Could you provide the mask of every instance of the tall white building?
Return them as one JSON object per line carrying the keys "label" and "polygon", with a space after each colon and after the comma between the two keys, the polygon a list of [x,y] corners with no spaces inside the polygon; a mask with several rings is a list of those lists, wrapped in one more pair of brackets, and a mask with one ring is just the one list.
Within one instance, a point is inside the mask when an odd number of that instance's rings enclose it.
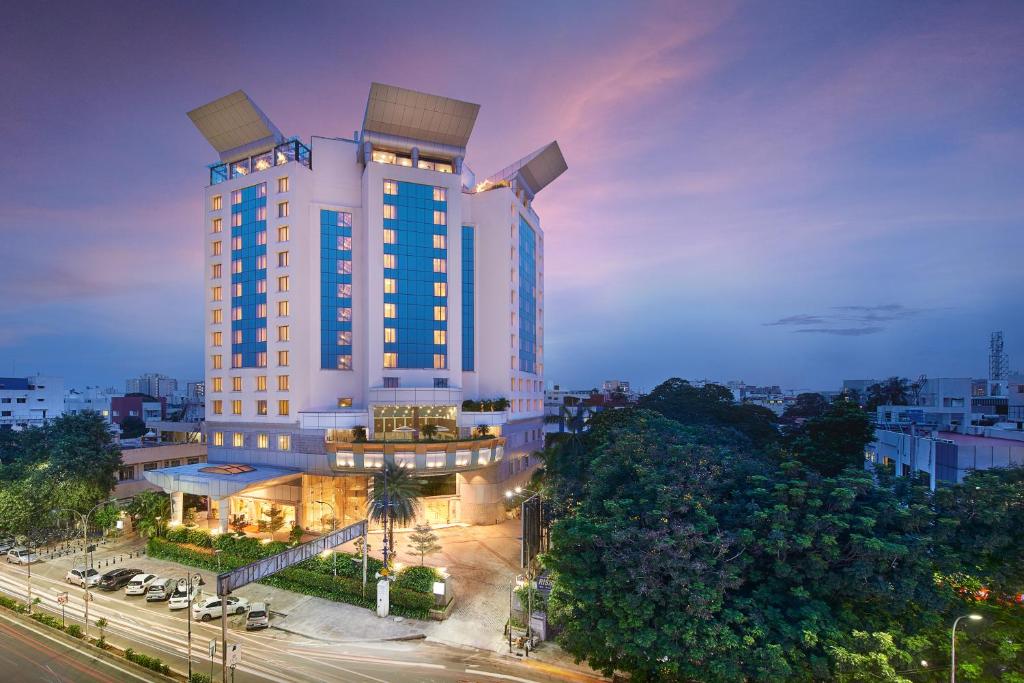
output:
{"label": "tall white building", "polygon": [[23,428],[42,425],[45,421],[61,416],[64,411],[64,382],[62,378],[37,375],[26,377],[0,377],[0,428]]}
{"label": "tall white building", "polygon": [[170,398],[177,391],[178,383],[176,379],[157,373],[145,373],[139,377],[126,380],[126,394],[135,393],[140,393],[147,394],[156,398]]}
{"label": "tall white building", "polygon": [[534,196],[568,168],[555,141],[479,182],[463,161],[480,105],[375,83],[371,87],[362,128],[354,139],[314,136],[308,144],[284,136],[244,92],[238,91],[188,113],[221,158],[210,167],[203,212],[206,360],[206,430],[210,463],[148,472],[146,477],[171,492],[179,516],[182,493],[209,496],[224,527],[230,515],[243,515],[254,524],[272,502],[283,507],[287,519],[310,529],[329,528],[332,514],[346,523],[364,518],[372,475],[388,461],[423,474],[422,517],[433,523],[493,523],[505,517],[503,490],[528,478],[543,437],[544,241],[539,219],[531,206]]}

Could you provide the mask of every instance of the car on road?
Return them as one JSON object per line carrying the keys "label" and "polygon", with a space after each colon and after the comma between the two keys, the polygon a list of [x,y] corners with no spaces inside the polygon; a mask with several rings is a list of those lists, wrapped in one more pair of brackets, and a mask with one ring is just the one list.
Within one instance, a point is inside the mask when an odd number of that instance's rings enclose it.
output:
{"label": "car on road", "polygon": [[251,603],[246,619],[245,630],[254,630],[269,628],[269,610],[267,604],[262,602]]}
{"label": "car on road", "polygon": [[149,586],[146,593],[146,601],[150,602],[165,601],[169,599],[175,588],[176,582],[174,579],[160,577],[153,581]]}
{"label": "car on road", "polygon": [[16,547],[9,550],[6,556],[7,563],[22,564],[31,564],[39,561],[39,555],[23,547]]}
{"label": "car on road", "polygon": [[17,544],[13,539],[2,539],[0,542],[0,553],[5,554]]}
{"label": "car on road", "polygon": [[117,590],[125,586],[132,578],[141,573],[141,570],[132,568],[121,568],[112,570],[102,575],[98,583],[98,588],[109,591]]}
{"label": "car on road", "polygon": [[196,599],[200,592],[199,586],[194,583],[189,587],[187,582],[180,580],[177,583],[168,603],[169,609],[174,610],[187,608]]}
{"label": "car on road", "polygon": [[141,573],[133,577],[125,586],[125,595],[144,595],[150,586],[157,577],[155,574]]}
{"label": "car on road", "polygon": [[[214,618],[220,618],[222,614],[221,599],[216,596],[210,596],[193,605],[192,610],[192,614],[193,618],[203,621],[209,621]],[[248,600],[239,597],[230,596],[226,598],[227,606],[227,613],[240,615],[243,614],[248,610],[249,604]]]}
{"label": "car on road", "polygon": [[100,580],[100,574],[94,567],[87,568],[83,566],[71,568],[66,574],[65,579],[67,583],[83,587],[90,588],[96,586]]}

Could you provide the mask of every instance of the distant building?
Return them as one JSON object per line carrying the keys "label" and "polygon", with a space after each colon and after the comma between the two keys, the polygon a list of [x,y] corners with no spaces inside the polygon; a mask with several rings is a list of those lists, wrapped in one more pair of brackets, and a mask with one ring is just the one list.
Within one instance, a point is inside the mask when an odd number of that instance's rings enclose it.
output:
{"label": "distant building", "polygon": [[111,399],[111,421],[120,426],[125,418],[131,416],[140,418],[147,423],[166,419],[166,407],[167,401],[164,397],[159,399],[140,393],[126,395],[122,397],[115,397]]}
{"label": "distant building", "polygon": [[73,389],[68,390],[64,399],[64,413],[74,415],[90,411],[99,413],[110,422],[111,418],[111,399],[123,395],[112,388],[102,388],[98,386],[87,386],[83,390]]}
{"label": "distant building", "polygon": [[939,484],[962,482],[968,471],[1024,465],[1024,433],[1019,430],[987,429],[980,436],[944,431],[922,431],[914,427],[896,428],[890,427],[875,429],[875,441],[868,446],[866,454],[867,465],[891,465],[897,476],[909,476],[918,472],[928,474],[932,490]]}
{"label": "distant building", "polygon": [[632,393],[629,381],[623,380],[605,380],[602,385],[602,389],[605,394],[620,393],[628,396]]}
{"label": "distant building", "polygon": [[62,415],[64,411],[64,383],[62,378],[37,375],[26,377],[0,377],[0,429],[23,428],[42,425],[46,421]]}
{"label": "distant building", "polygon": [[755,405],[769,409],[779,417],[783,414],[787,406],[795,402],[795,397],[790,394],[784,393],[779,385],[768,385],[764,386],[748,385],[741,381],[731,381],[726,385],[732,393],[735,403]]}
{"label": "distant building", "polygon": [[139,377],[126,380],[125,394],[139,393],[146,394],[158,398],[169,398],[173,393],[177,391],[178,383],[176,379],[157,373],[145,373]]}
{"label": "distant building", "polygon": [[206,443],[154,444],[150,443],[144,444],[140,442],[138,446],[122,444],[122,464],[117,473],[117,482],[113,496],[119,498],[132,496],[144,490],[160,491],[159,487],[148,482],[143,473],[163,468],[205,463],[207,459]]}

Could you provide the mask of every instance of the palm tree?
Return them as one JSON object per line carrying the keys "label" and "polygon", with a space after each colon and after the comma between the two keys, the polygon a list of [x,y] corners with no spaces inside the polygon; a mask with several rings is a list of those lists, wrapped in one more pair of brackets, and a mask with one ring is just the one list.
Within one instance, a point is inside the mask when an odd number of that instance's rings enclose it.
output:
{"label": "palm tree", "polygon": [[489,426],[481,424],[477,426],[474,430],[474,435],[479,438],[484,438],[490,435],[490,430]]}
{"label": "palm tree", "polygon": [[136,495],[128,506],[128,511],[136,521],[136,527],[141,536],[148,538],[159,534],[167,525],[170,514],[170,498],[165,492],[143,491]]}
{"label": "palm tree", "polygon": [[424,438],[429,440],[435,438],[438,433],[438,429],[437,425],[433,424],[426,424],[421,427],[420,431],[420,435]]}
{"label": "palm tree", "polygon": [[419,499],[422,488],[422,482],[416,478],[411,470],[399,467],[391,463],[385,463],[383,471],[374,474],[373,489],[368,501],[368,515],[371,521],[383,524],[387,520],[387,526],[384,530],[388,538],[388,545],[393,554],[395,549],[394,540],[394,530],[396,523],[402,526],[407,526],[414,522],[420,506]]}
{"label": "palm tree", "polygon": [[882,382],[870,385],[867,389],[867,410],[872,411],[880,405],[907,405],[910,391],[910,384],[908,379],[894,376]]}

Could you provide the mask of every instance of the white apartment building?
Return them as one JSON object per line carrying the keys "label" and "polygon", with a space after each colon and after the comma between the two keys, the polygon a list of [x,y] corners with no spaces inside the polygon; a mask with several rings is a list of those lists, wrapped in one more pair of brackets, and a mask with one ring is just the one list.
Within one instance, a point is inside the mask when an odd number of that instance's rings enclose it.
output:
{"label": "white apartment building", "polygon": [[124,395],[111,388],[104,388],[97,386],[86,386],[83,390],[73,389],[68,390],[64,399],[64,413],[75,415],[90,411],[99,413],[109,422],[111,418],[111,399]]}
{"label": "white apartment building", "polygon": [[135,393],[140,393],[147,394],[156,398],[169,398],[177,391],[178,383],[176,379],[157,373],[144,373],[139,377],[126,380],[126,394]]}
{"label": "white apartment building", "polygon": [[64,382],[62,378],[37,375],[26,377],[0,377],[0,428],[8,429],[15,428],[19,429],[34,426],[41,426],[47,420],[58,417],[64,413]]}
{"label": "white apartment building", "polygon": [[[543,440],[544,234],[531,201],[568,167],[555,141],[479,182],[464,161],[480,105],[375,83],[371,87],[361,130],[351,139],[313,136],[308,144],[284,136],[242,90],[188,113],[221,158],[210,167],[203,212],[206,359],[205,410],[209,463],[146,472],[147,479],[171,492],[175,518],[180,518],[183,493],[208,497],[224,529],[231,514],[255,523],[271,503],[282,506],[287,520],[315,530],[364,518],[372,475],[387,462],[423,473],[422,517],[433,523],[493,523],[505,518],[504,491],[528,478]],[[473,402],[504,398],[509,410],[488,410]]]}

